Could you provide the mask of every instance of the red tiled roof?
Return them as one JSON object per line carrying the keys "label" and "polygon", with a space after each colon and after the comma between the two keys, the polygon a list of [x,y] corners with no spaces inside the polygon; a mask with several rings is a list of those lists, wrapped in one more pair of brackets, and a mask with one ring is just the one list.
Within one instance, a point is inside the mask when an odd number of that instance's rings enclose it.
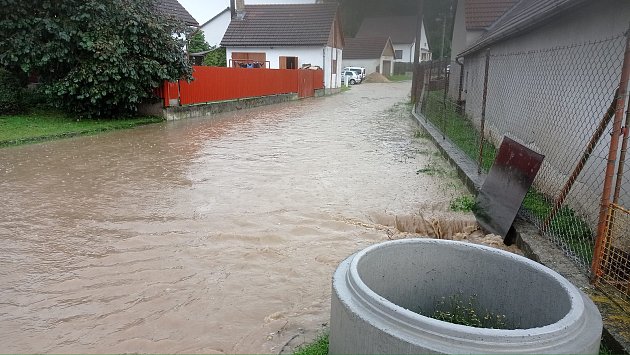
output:
{"label": "red tiled roof", "polygon": [[183,21],[186,25],[191,26],[199,26],[199,24],[181,4],[176,0],[157,0],[155,4],[158,10],[164,14],[168,16],[172,16]]}
{"label": "red tiled roof", "polygon": [[337,12],[338,5],[333,3],[323,4],[296,4],[274,5],[245,5],[244,20],[233,19],[230,24],[221,42],[221,46],[228,47],[267,46],[303,46],[324,45],[328,43],[329,38]]}
{"label": "red tiled roof", "polygon": [[343,59],[373,59],[380,58],[389,43],[389,37],[364,37],[362,38],[346,38],[343,53]]}
{"label": "red tiled roof", "polygon": [[475,29],[486,29],[491,25],[517,3],[519,0],[466,0],[466,27],[468,30]]}
{"label": "red tiled roof", "polygon": [[368,17],[364,19],[355,38],[368,37],[390,37],[393,44],[402,44],[413,43],[415,42],[417,22],[417,16],[388,16],[384,17]]}

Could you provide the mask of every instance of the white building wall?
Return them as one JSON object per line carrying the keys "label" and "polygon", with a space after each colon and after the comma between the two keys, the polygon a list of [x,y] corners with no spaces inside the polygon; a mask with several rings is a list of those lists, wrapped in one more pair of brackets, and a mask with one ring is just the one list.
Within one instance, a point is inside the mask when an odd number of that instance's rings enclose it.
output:
{"label": "white building wall", "polygon": [[[401,62],[412,63],[414,62],[415,42],[413,43],[404,43],[393,44],[395,50],[403,50],[402,59],[396,59],[395,62]],[[420,42],[421,46],[421,53],[428,53],[430,52],[426,35],[426,31],[423,22],[423,27],[421,33],[421,38]],[[422,55],[419,60],[422,61]]]}
{"label": "white building wall", "polygon": [[209,45],[219,47],[222,39],[230,23],[231,19],[231,15],[230,11],[225,11],[211,22],[207,23],[200,27],[204,34],[206,41]]}
{"label": "white building wall", "polygon": [[[575,10],[529,32],[491,46],[491,57],[486,117],[486,132],[497,145],[505,134],[547,157],[534,184],[540,191],[553,194],[566,182],[595,129],[609,105],[619,80],[625,38],[621,36],[627,29],[630,16],[630,3],[624,0],[601,0]],[[591,223],[597,222],[590,216],[596,216],[603,178],[603,171],[611,135],[605,134],[580,175],[569,197],[570,206],[588,217]],[[480,126],[485,65],[485,49],[464,58],[464,98],[466,102],[466,113]],[[630,207],[630,196],[622,196],[621,204]],[[630,179],[626,178],[623,189],[630,192]],[[606,41],[601,44],[580,46],[580,43]],[[566,49],[547,51],[559,47]],[[580,138],[575,140],[576,131]]]}
{"label": "white building wall", "polygon": [[233,52],[266,53],[266,59],[269,63],[269,68],[274,69],[280,69],[280,56],[298,57],[298,69],[307,64],[314,66],[318,66],[324,69],[325,88],[339,88],[341,85],[341,76],[332,73],[332,63],[333,59],[338,57],[337,66],[337,73],[340,73],[342,66],[342,50],[329,47],[320,47],[306,46],[304,47],[249,47],[245,48],[235,47],[227,47],[226,52],[228,66],[230,66],[230,61]]}

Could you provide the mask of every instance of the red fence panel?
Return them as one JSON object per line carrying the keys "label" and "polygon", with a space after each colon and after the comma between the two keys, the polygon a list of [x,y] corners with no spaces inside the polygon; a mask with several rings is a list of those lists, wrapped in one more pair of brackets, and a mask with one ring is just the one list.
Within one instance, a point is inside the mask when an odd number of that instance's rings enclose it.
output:
{"label": "red fence panel", "polygon": [[297,93],[301,98],[314,96],[314,90],[324,89],[324,70],[301,70],[279,69],[249,68],[237,68],[194,66],[193,71],[194,80],[190,82],[181,80],[174,83],[165,82],[162,88],[162,95],[165,107],[171,106],[173,100],[179,99],[179,104],[187,105],[237,99],[291,93]]}
{"label": "red fence panel", "polygon": [[314,88],[316,90],[320,89],[324,89],[325,85],[324,84],[324,71],[322,70],[312,70],[313,74],[313,78]]}
{"label": "red fence panel", "polygon": [[190,82],[180,81],[180,103],[183,105],[236,99],[298,92],[298,71],[294,70],[268,69],[256,68],[257,69],[195,66],[193,70],[194,80]]}
{"label": "red fence panel", "polygon": [[171,100],[177,100],[179,97],[179,92],[178,83],[176,82],[171,82],[165,81],[162,86],[162,93],[161,97],[163,98],[164,103],[164,107],[172,106],[171,105]]}
{"label": "red fence panel", "polygon": [[314,86],[313,78],[314,80],[313,70],[298,70],[298,81],[299,79],[298,90],[299,90],[298,95],[301,98],[310,97],[314,96]]}

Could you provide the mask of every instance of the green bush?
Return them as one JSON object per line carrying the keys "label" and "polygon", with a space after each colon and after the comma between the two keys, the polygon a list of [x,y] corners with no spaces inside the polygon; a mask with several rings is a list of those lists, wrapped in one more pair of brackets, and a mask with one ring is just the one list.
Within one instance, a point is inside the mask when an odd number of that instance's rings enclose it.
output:
{"label": "green bush", "polygon": [[212,47],[210,52],[204,57],[203,65],[208,66],[212,66],[225,67],[227,66],[226,53],[226,48],[221,47],[217,48],[218,47]]}
{"label": "green bush", "polygon": [[22,95],[23,89],[19,79],[13,74],[7,70],[0,68],[0,114],[4,115],[18,113],[24,110],[24,105],[22,99]]}
{"label": "green bush", "polygon": [[139,103],[152,96],[154,91],[164,80],[191,79],[191,69],[183,49],[182,35],[188,32],[183,23],[158,12],[152,0],[66,0],[62,1],[48,0],[34,1],[4,0],[4,8],[9,9],[0,23],[0,65],[18,68],[24,73],[39,72],[45,92],[57,106],[86,117],[113,117],[125,115],[135,112]]}

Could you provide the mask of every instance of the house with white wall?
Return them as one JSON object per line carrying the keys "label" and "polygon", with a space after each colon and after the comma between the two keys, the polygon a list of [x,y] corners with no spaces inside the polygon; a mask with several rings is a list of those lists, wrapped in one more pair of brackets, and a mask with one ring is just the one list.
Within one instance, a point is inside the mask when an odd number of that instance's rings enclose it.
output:
{"label": "house with white wall", "polygon": [[303,4],[245,5],[243,0],[236,0],[232,19],[221,42],[221,46],[225,47],[228,65],[233,67],[244,66],[277,69],[297,69],[312,66],[324,69],[325,89],[337,89],[341,87],[342,52],[344,45],[344,40],[337,3]]}
{"label": "house with white wall", "polygon": [[[413,63],[414,59],[417,29],[417,16],[384,16],[382,17],[366,17],[363,21],[355,37],[356,38],[381,37],[390,37],[393,44],[395,53],[394,62]],[[422,26],[420,44],[420,61],[426,61],[431,60],[431,52],[429,46],[423,22]]]}
{"label": "house with white wall", "polygon": [[219,47],[222,39],[230,23],[231,19],[231,14],[230,7],[226,7],[226,8],[201,25],[200,29],[204,34],[205,39],[208,44],[213,47]]}
{"label": "house with white wall", "polygon": [[367,74],[377,72],[384,75],[393,75],[394,69],[393,63],[394,61],[394,47],[389,37],[366,37],[362,38],[346,38],[343,54],[343,67],[365,67]]}

